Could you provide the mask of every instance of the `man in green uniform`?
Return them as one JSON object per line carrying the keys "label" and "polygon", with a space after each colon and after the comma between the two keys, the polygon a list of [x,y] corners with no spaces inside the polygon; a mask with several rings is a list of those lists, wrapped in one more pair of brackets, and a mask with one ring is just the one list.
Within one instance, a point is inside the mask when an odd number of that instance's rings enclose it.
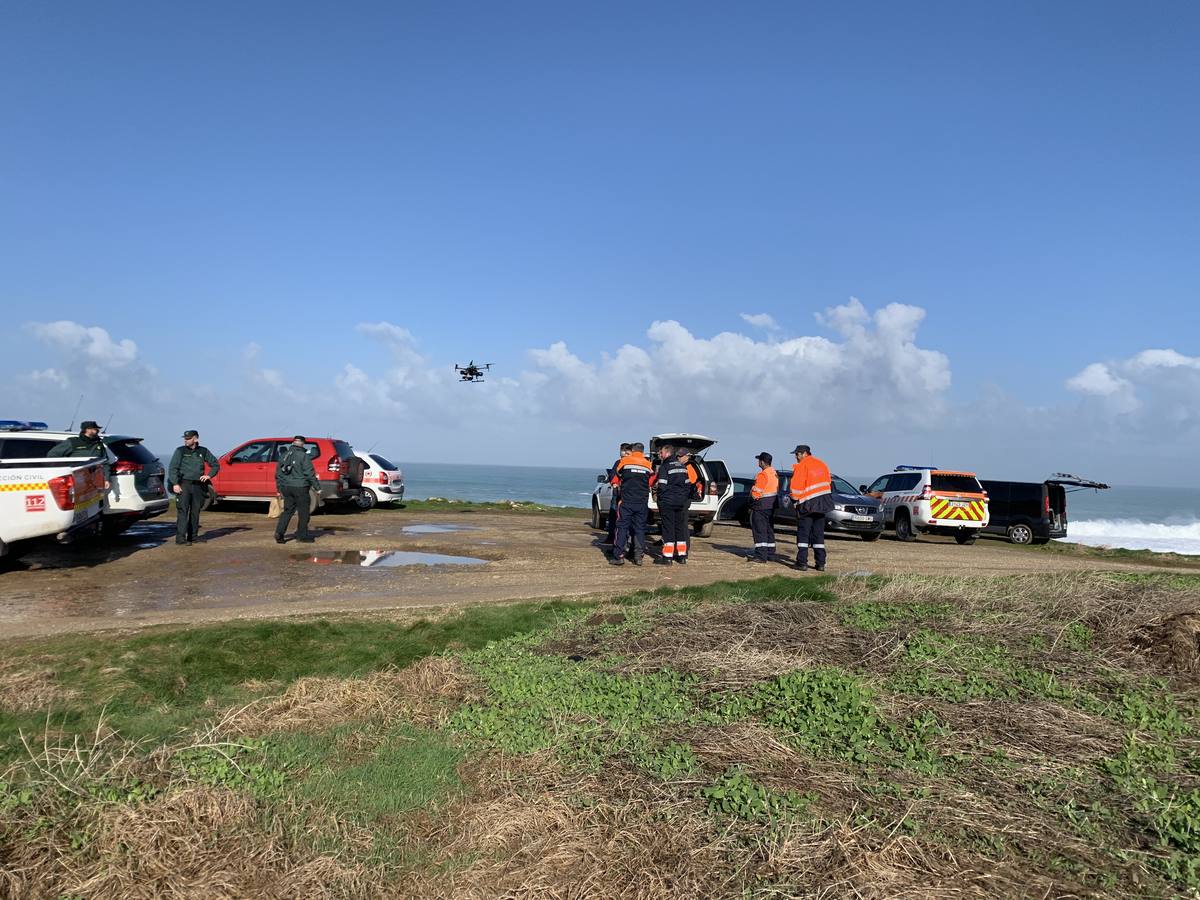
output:
{"label": "man in green uniform", "polygon": [[183,433],[184,445],[175,449],[168,468],[168,482],[176,498],[177,510],[177,544],[192,544],[197,538],[200,512],[208,489],[207,485],[219,470],[218,460],[209,450],[200,445],[197,430],[188,430]]}
{"label": "man in green uniform", "polygon": [[277,493],[284,500],[284,508],[279,518],[275,533],[275,542],[285,543],[284,535],[294,512],[298,520],[295,535],[296,541],[308,543],[313,540],[308,531],[310,508],[310,490],[320,491],[320,485],[307,449],[304,436],[297,435],[278,461],[276,472]]}
{"label": "man in green uniform", "polygon": [[[99,435],[100,428],[97,422],[90,420],[82,422],[79,435],[68,438],[54,445],[47,454],[48,457],[85,457],[90,458],[99,457],[107,460],[108,456],[107,448]],[[110,484],[107,475],[109,469],[105,466],[105,490],[109,490]]]}

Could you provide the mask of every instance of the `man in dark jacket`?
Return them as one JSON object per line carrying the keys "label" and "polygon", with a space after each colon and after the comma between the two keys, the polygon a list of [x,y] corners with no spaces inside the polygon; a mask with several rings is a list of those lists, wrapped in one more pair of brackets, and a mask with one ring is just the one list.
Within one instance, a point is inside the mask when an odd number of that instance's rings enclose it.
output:
{"label": "man in dark jacket", "polygon": [[175,449],[169,464],[167,476],[171,491],[175,494],[177,510],[177,544],[192,544],[197,538],[200,512],[208,490],[208,484],[219,470],[218,460],[209,450],[199,444],[198,431],[186,430],[183,435],[185,444]]}
{"label": "man in dark jacket", "polygon": [[275,541],[282,544],[286,541],[284,536],[293,514],[297,515],[297,528],[295,535],[296,541],[308,543],[313,540],[308,531],[310,511],[310,490],[320,491],[320,485],[307,449],[304,436],[296,435],[277,463],[276,476],[277,493],[285,503],[275,531]]}
{"label": "man in dark jacket", "polygon": [[661,463],[656,473],[655,490],[663,538],[662,555],[654,562],[661,565],[669,564],[673,561],[686,565],[688,550],[688,511],[695,492],[695,476],[686,462],[675,456],[674,447],[666,446],[660,451]]}
{"label": "man in dark jacket", "polygon": [[619,457],[608,471],[610,484],[612,488],[610,496],[610,506],[607,521],[607,530],[605,539],[600,542],[600,546],[612,545],[615,539],[621,494],[619,481],[616,477],[615,472],[621,461],[630,454],[632,444],[624,442],[619,445]]}
{"label": "man in dark jacket", "polygon": [[107,457],[105,445],[99,434],[100,429],[98,423],[91,420],[82,422],[80,433],[55,444],[48,453],[47,457]]}
{"label": "man in dark jacket", "polygon": [[752,561],[764,563],[774,558],[776,550],[773,516],[779,489],[779,477],[773,466],[773,457],[769,452],[763,451],[755,457],[760,470],[751,489],[751,506],[750,521],[755,551],[746,558]]}

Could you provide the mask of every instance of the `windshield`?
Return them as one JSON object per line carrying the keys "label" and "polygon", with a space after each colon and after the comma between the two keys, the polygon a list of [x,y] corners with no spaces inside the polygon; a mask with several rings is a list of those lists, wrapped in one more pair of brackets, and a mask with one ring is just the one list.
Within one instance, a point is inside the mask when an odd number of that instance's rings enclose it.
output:
{"label": "windshield", "polygon": [[846,481],[840,477],[834,476],[832,479],[832,485],[834,492],[855,496],[859,496],[859,491]]}
{"label": "windshield", "polygon": [[368,454],[378,467],[386,471],[398,471],[399,467],[385,458],[378,454]]}

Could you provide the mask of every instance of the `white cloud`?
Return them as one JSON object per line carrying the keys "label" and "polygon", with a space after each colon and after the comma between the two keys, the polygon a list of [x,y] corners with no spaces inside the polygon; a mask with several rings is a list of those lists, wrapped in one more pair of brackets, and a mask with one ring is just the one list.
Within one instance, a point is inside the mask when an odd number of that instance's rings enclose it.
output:
{"label": "white cloud", "polygon": [[1113,395],[1131,388],[1130,382],[1113,374],[1107,365],[1100,363],[1092,363],[1067,381],[1067,388],[1082,393],[1104,397]]}
{"label": "white cloud", "polygon": [[740,316],[743,320],[752,326],[773,332],[778,330],[779,326],[775,319],[769,314],[765,313],[751,314],[741,312]]}
{"label": "white cloud", "polygon": [[105,369],[116,369],[128,367],[138,359],[138,349],[136,343],[129,339],[114,341],[107,330],[98,326],[85,326],[72,321],[61,320],[47,323],[29,323],[28,328],[41,340],[60,350],[79,356],[90,364]]}
{"label": "white cloud", "polygon": [[47,386],[59,389],[66,389],[70,383],[70,379],[65,373],[53,368],[48,368],[31,372],[24,376],[25,381],[32,386],[37,387]]}
{"label": "white cloud", "polygon": [[[1125,359],[1091,363],[1066,382],[1068,388],[1099,404],[1093,412],[1122,423],[1126,429],[1133,429],[1145,439],[1158,434],[1164,439],[1177,440],[1186,434],[1200,432],[1200,357],[1191,357],[1172,349],[1147,349]],[[1161,433],[1164,427],[1170,429],[1170,435]]]}

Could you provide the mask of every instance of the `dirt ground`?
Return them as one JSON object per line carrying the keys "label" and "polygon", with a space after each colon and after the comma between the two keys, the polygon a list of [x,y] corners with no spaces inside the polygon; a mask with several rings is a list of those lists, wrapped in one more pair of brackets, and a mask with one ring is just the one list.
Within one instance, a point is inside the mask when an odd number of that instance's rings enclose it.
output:
{"label": "dirt ground", "polygon": [[[337,612],[449,606],[492,601],[606,594],[667,585],[678,586],[778,574],[811,578],[782,565],[754,565],[743,560],[751,544],[749,531],[735,524],[718,525],[711,538],[696,538],[688,566],[611,567],[582,511],[579,518],[480,512],[428,513],[386,509],[314,517],[315,544],[273,543],[273,521],[252,505],[244,510],[205,513],[200,542],[180,547],[173,542],[173,522],[162,518],[139,525],[117,539],[32,553],[0,572],[0,636],[19,637],[152,625]],[[1087,570],[1168,571],[1138,562],[1053,554],[984,539],[969,547],[938,536],[903,545],[887,535],[872,544],[851,537],[829,536],[829,574],[891,574],[994,575]],[[388,551],[441,554],[484,561],[471,564],[399,565],[408,559]],[[780,533],[780,554],[792,558],[794,534],[787,528]],[[463,529],[439,532],[445,526]]]}

